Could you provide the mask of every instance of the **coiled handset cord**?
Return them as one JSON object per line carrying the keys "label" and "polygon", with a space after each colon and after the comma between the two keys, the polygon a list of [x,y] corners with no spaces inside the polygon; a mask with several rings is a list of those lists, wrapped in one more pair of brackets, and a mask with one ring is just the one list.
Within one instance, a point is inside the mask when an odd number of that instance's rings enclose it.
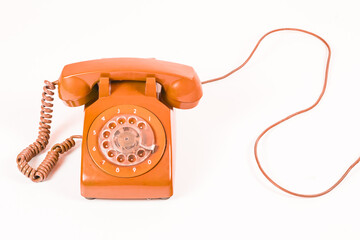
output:
{"label": "coiled handset cord", "polygon": [[50,82],[46,80],[43,89],[41,104],[41,113],[39,127],[38,137],[35,142],[31,144],[26,148],[19,153],[16,161],[19,169],[25,176],[29,177],[32,181],[36,182],[40,182],[45,180],[58,161],[60,154],[67,152],[71,148],[75,146],[75,142],[74,139],[83,137],[80,135],[74,135],[68,138],[62,142],[54,145],[48,153],[37,169],[30,166],[28,162],[46,148],[49,141],[50,135],[51,121],[52,115],[53,109],[52,111],[53,104],[52,104],[55,86],[57,85],[57,81],[53,82]]}
{"label": "coiled handset cord", "polygon": [[295,196],[309,198],[319,197],[328,193],[338,186],[344,179],[352,169],[355,166],[360,162],[360,157],[349,167],[336,183],[326,190],[322,192],[315,194],[302,194],[291,191],[281,186],[274,181],[265,171],[262,167],[259,160],[258,153],[258,146],[259,142],[264,135],[270,130],[280,124],[298,115],[309,111],[318,105],[324,94],[326,89],[328,78],[329,67],[331,55],[331,50],[329,45],[324,39],[317,35],[311,32],[305,30],[293,28],[283,28],[279,29],[276,29],[269,32],[262,36],[257,43],[247,59],[238,67],[223,76],[205,81],[201,84],[205,84],[221,80],[228,77],[242,68],[247,64],[252,57],[255,52],[262,41],[269,35],[276,32],[285,31],[295,31],[304,33],[312,36],[318,39],[324,43],[328,50],[328,57],[326,63],[324,82],[322,90],[319,96],[315,102],[309,107],[302,110],[296,112],[278,121],[267,128],[258,136],[255,142],[254,147],[254,153],[256,162],[258,167],[267,180],[271,182],[274,186],[287,193]]}

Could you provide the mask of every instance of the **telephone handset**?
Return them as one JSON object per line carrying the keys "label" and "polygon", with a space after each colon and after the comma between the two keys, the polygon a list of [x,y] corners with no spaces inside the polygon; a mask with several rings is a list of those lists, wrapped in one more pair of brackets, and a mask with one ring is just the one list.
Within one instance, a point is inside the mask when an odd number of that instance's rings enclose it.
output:
{"label": "telephone handset", "polygon": [[[87,61],[66,65],[63,70],[59,79],[59,97],[69,106],[80,106],[92,100],[97,97],[97,92],[95,87],[101,80],[105,81],[145,81],[149,78],[155,78],[157,83],[161,84],[162,88],[163,100],[171,107],[186,109],[195,107],[202,96],[201,84],[198,77],[193,68],[188,66],[169,62],[152,59],[126,58],[112,58],[110,59],[104,59]],[[104,94],[106,94],[106,88]]]}
{"label": "telephone handset", "polygon": [[[94,60],[76,63],[65,66],[59,79],[54,82],[45,81],[42,103],[41,119],[38,138],[17,156],[17,164],[21,172],[35,182],[43,181],[48,175],[58,161],[59,155],[64,153],[74,146],[76,138],[83,138],[82,147],[81,176],[81,194],[87,198],[107,198],[130,199],[169,198],[173,193],[173,144],[172,140],[173,108],[179,108],[186,109],[195,107],[198,103],[202,96],[202,85],[224,79],[236,72],[247,64],[264,38],[273,33],[283,31],[296,31],[310,35],[322,41],[328,50],[323,88],[320,95],[314,104],[309,107],[294,113],[266,128],[257,138],[254,147],[255,160],[262,174],[277,188],[289,194],[301,197],[319,197],[331,191],[345,178],[352,168],[360,162],[360,157],[351,165],[338,181],[325,191],[315,194],[300,194],[283,188],[272,179],[261,166],[258,155],[258,144],[262,137],[270,130],[283,122],[312,109],[320,102],[326,90],[331,52],[330,47],[326,41],[316,34],[304,30],[292,28],[283,28],[271,31],[262,36],[255,46],[248,58],[238,67],[226,74],[220,77],[201,82],[193,69],[189,66],[152,59],[120,58]],[[28,162],[41,151],[45,148],[50,137],[50,127],[54,89],[58,84],[59,96],[68,106],[76,106],[85,105],[85,115],[83,136],[77,135],[72,136],[63,142],[53,146],[37,169],[31,167]]]}

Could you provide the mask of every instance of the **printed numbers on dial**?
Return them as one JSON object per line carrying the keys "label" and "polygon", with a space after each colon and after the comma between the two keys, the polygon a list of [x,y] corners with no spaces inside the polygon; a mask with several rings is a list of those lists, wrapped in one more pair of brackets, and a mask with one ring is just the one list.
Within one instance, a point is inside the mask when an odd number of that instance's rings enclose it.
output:
{"label": "printed numbers on dial", "polygon": [[[146,173],[155,167],[161,159],[165,149],[166,143],[166,137],[164,129],[159,119],[151,112],[141,106],[131,105],[117,105],[109,108],[97,115],[90,127],[87,133],[87,140],[86,145],[91,158],[101,170],[108,174],[118,177],[134,177]],[[126,124],[130,122],[127,116],[133,116],[136,120],[136,124],[132,125],[137,131],[144,131],[143,128],[137,127],[139,123],[144,122],[145,127],[151,127],[152,131],[154,131],[154,136],[157,149],[144,157],[144,161],[126,164],[116,161],[119,154],[117,151],[113,157],[108,158],[109,154],[108,155],[109,150],[106,146],[112,146],[114,141],[116,131],[122,127],[118,124],[117,124],[121,116],[120,115],[126,116]],[[103,130],[104,126],[108,126],[111,120],[114,119],[116,126],[113,133],[108,132],[104,135],[105,130]],[[105,142],[110,143],[109,145],[104,144]],[[137,151],[133,153],[137,155]]]}

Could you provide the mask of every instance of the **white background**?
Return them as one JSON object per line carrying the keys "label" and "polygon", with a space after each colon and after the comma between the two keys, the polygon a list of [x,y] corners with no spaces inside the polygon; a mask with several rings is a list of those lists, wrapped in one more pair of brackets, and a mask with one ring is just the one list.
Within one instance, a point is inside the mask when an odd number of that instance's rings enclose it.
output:
{"label": "white background", "polygon": [[[283,0],[221,1],[30,1],[0,0],[0,70],[1,76],[0,99],[1,104],[0,217],[1,235],[17,239],[193,239],[197,238],[248,239],[359,239],[360,167],[356,168],[340,186],[328,195],[315,199],[306,199],[290,196],[274,188],[261,174],[257,168],[253,154],[253,143],[259,133],[270,124],[313,103],[321,91],[326,57],[326,48],[317,40],[304,34],[289,32],[278,33],[269,37],[261,46],[250,63],[242,70],[226,80],[203,86],[204,95],[199,105],[192,110],[176,110],[176,157],[175,192],[172,199],[147,201],[85,200],[80,195],[80,148],[76,148],[61,159],[53,174],[44,183],[34,184],[19,173],[15,161],[17,154],[36,138],[39,119],[41,93],[44,79],[56,80],[65,64],[86,60],[111,57],[149,57],[186,64],[194,67],[202,81],[222,75],[238,65],[247,57],[257,40],[267,31],[282,27],[304,28],[322,36],[331,44],[333,52],[328,90],[318,108],[286,123],[267,134],[260,145],[260,157],[267,172],[283,186],[302,193],[314,193],[324,190],[336,181],[350,164],[359,157],[360,134],[359,94],[360,14],[358,1],[318,0],[287,1]],[[68,108],[56,97],[51,146],[73,134],[82,134],[83,108]],[[45,153],[31,163],[37,167]]]}

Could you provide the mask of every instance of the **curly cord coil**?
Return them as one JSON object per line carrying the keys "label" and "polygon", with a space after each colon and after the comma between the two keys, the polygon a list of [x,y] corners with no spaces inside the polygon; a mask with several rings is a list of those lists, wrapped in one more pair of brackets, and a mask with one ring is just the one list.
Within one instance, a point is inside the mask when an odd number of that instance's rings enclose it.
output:
{"label": "curly cord coil", "polygon": [[260,140],[269,130],[286,121],[298,115],[309,111],[318,105],[322,98],[325,92],[327,84],[330,61],[331,55],[331,50],[329,45],[324,39],[317,35],[311,32],[305,30],[293,28],[282,28],[273,30],[265,34],[260,38],[248,57],[242,64],[228,73],[220,77],[208,80],[202,82],[202,84],[205,84],[221,80],[228,77],[242,68],[247,64],[254,54],[261,42],[269,35],[276,32],[285,31],[294,31],[304,33],[312,36],[318,39],[325,44],[328,51],[328,55],[326,63],[325,75],[324,80],[322,91],[317,99],[314,104],[309,107],[302,110],[296,112],[278,121],[267,128],[258,136],[255,142],[254,147],[254,153],[256,162],[261,172],[265,177],[269,181],[276,187],[281,190],[289,194],[300,197],[311,198],[318,197],[324,195],[328,193],[338,186],[345,178],[352,169],[354,167],[360,162],[360,158],[358,158],[332,186],[326,190],[322,192],[314,194],[302,194],[291,191],[281,186],[274,181],[265,171],[262,167],[258,155],[258,144]]}
{"label": "curly cord coil", "polygon": [[67,151],[71,148],[75,146],[74,138],[82,138],[82,135],[74,135],[68,138],[61,143],[55,144],[42,162],[37,169],[31,167],[28,163],[31,159],[37,155],[43,150],[45,149],[49,141],[50,135],[51,121],[53,109],[52,111],[53,104],[51,102],[55,99],[52,97],[54,94],[53,90],[55,89],[56,82],[51,82],[44,80],[45,86],[43,87],[41,111],[38,136],[36,140],[26,148],[19,153],[16,160],[18,165],[19,170],[26,176],[30,178],[33,182],[39,182],[43,181],[47,177],[58,161],[60,155]]}

